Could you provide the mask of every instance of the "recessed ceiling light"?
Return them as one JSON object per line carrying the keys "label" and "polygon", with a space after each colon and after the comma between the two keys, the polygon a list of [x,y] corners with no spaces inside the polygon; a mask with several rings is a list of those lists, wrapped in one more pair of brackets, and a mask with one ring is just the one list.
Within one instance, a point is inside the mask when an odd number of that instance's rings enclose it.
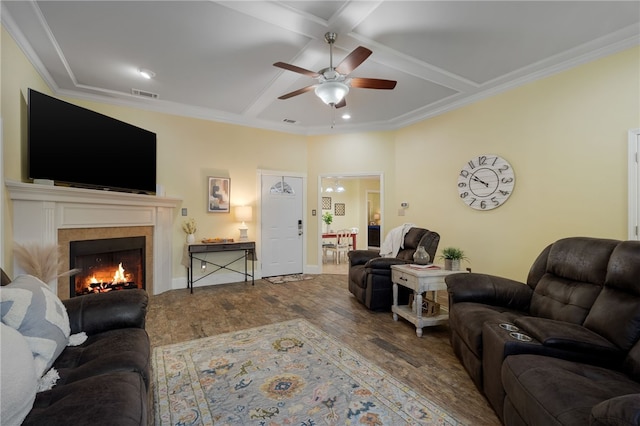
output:
{"label": "recessed ceiling light", "polygon": [[147,69],[141,68],[139,70],[139,74],[143,77],[147,79],[149,79],[153,78],[156,74],[152,71]]}
{"label": "recessed ceiling light", "polygon": [[345,113],[342,115],[342,119],[347,120],[351,118],[351,115],[349,113]]}

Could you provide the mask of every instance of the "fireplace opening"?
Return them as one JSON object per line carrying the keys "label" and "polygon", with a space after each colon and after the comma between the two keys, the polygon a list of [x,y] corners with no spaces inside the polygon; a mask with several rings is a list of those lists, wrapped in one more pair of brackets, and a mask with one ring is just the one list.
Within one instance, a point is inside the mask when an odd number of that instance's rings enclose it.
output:
{"label": "fireplace opening", "polygon": [[71,241],[69,245],[70,251],[70,268],[77,268],[81,271],[70,278],[70,297],[87,294],[138,288],[145,289],[145,236],[131,237],[76,241]]}

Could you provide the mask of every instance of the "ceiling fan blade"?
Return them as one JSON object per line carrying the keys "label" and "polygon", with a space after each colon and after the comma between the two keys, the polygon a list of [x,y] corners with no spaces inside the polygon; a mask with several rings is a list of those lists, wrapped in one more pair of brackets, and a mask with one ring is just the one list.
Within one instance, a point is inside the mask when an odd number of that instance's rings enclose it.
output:
{"label": "ceiling fan blade", "polygon": [[343,75],[346,75],[350,73],[367,59],[372,53],[372,51],[362,46],[359,46],[348,55],[335,69],[338,72]]}
{"label": "ceiling fan blade", "polygon": [[281,62],[277,62],[273,64],[273,65],[280,68],[294,72],[309,76],[314,78],[319,76],[321,75],[316,72],[312,71],[293,65]]}
{"label": "ceiling fan blade", "polygon": [[305,93],[314,89],[317,85],[318,84],[314,84],[314,85],[307,86],[289,93],[283,95],[277,98],[283,100]]}
{"label": "ceiling fan blade", "polygon": [[388,89],[386,90],[394,89],[397,83],[396,81],[392,80],[379,79],[367,78],[352,78],[350,81],[350,86],[356,88],[381,89]]}
{"label": "ceiling fan blade", "polygon": [[346,106],[346,98],[343,98],[341,101],[334,105],[336,109],[341,108]]}

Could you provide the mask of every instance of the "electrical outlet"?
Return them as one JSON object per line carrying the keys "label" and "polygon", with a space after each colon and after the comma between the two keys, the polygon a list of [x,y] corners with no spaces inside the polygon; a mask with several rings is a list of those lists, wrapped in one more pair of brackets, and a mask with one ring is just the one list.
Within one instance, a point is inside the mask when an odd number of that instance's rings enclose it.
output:
{"label": "electrical outlet", "polygon": [[187,208],[182,208],[181,211],[181,215],[183,216],[187,216]]}

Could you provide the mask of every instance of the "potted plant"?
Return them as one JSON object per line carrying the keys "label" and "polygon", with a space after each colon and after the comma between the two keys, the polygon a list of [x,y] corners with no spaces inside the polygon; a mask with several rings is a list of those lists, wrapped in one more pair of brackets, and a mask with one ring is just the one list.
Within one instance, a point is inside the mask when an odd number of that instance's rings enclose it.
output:
{"label": "potted plant", "polygon": [[323,221],[326,225],[326,232],[329,233],[329,227],[333,220],[333,216],[331,212],[327,211],[322,215],[322,219]]}
{"label": "potted plant", "polygon": [[452,247],[447,247],[442,250],[442,254],[440,257],[444,259],[445,263],[445,270],[449,270],[456,271],[460,270],[460,260],[467,260],[467,258],[462,250],[458,248]]}

